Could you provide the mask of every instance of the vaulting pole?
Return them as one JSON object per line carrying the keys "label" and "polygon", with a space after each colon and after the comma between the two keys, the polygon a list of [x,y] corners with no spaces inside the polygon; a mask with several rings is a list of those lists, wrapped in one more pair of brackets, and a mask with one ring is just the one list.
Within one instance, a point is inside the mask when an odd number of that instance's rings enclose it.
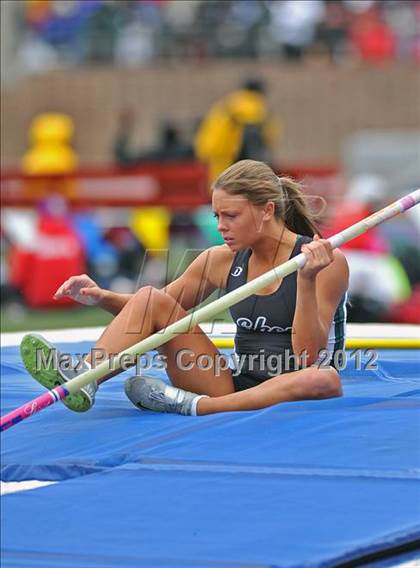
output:
{"label": "vaulting pole", "polygon": [[[155,349],[165,343],[178,334],[186,332],[198,324],[212,319],[219,313],[255,293],[260,289],[296,271],[305,265],[306,256],[302,253],[292,259],[280,265],[207,305],[199,309],[134,345],[117,356],[111,365],[110,361],[105,361],[93,369],[89,370],[62,385],[51,390],[3,416],[0,421],[0,431],[5,430],[34,414],[64,398],[69,394],[74,393],[92,381],[116,374],[121,369],[119,362],[122,356],[130,355],[134,357]],[[409,209],[420,202],[420,188],[328,239],[334,249],[338,247],[385,221]]]}

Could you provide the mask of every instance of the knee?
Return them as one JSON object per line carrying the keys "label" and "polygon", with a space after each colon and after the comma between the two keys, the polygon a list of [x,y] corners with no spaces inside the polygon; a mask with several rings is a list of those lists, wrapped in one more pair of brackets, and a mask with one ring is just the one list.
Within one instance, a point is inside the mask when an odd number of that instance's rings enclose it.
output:
{"label": "knee", "polygon": [[149,286],[144,286],[138,289],[133,296],[132,299],[137,299],[141,298],[150,297],[158,290],[152,286],[148,285]]}
{"label": "knee", "polygon": [[316,369],[313,379],[314,398],[321,399],[333,398],[342,396],[342,390],[341,381],[338,373],[334,368],[330,367],[329,369],[324,369],[322,370]]}
{"label": "knee", "polygon": [[162,291],[152,286],[144,286],[135,293],[131,299],[132,302],[139,303],[147,302],[149,304],[153,304],[153,306],[162,306],[163,304],[167,306],[171,299],[169,296]]}
{"label": "knee", "polygon": [[135,311],[146,312],[152,319],[156,326],[161,327],[168,325],[170,323],[179,319],[185,315],[185,313],[182,308],[173,297],[158,289],[151,286],[145,286],[136,293],[131,300],[134,304]]}

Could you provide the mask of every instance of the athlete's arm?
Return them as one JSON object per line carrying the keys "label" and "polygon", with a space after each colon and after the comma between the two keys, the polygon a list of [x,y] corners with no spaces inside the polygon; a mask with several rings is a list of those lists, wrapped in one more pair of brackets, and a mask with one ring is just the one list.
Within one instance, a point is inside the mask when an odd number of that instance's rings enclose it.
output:
{"label": "athlete's arm", "polygon": [[124,294],[118,293],[108,290],[103,290],[104,293],[101,300],[98,305],[103,309],[116,316],[124,307],[131,298],[132,298],[133,294]]}
{"label": "athlete's arm", "polygon": [[[317,360],[320,350],[325,349],[327,345],[329,331],[338,305],[348,286],[348,269],[347,262],[343,254],[338,250],[333,251],[328,243],[318,240],[319,244],[325,246],[323,250],[311,247],[315,253],[309,258],[304,268],[298,271],[296,307],[293,325],[292,344],[294,353],[306,355],[306,364],[310,365]],[[311,255],[310,250],[304,245],[301,252]]]}
{"label": "athlete's arm", "polygon": [[72,276],[68,279],[59,287],[54,295],[54,299],[59,299],[65,297],[71,298],[78,303],[91,306],[96,305],[115,315],[119,313],[132,296],[131,294],[120,294],[100,288],[95,281],[85,274]]}
{"label": "athlete's arm", "polygon": [[217,289],[225,287],[227,272],[233,257],[232,253],[227,246],[223,245],[209,248],[201,253],[189,266],[182,275],[163,289],[164,292],[170,295],[186,310],[193,308],[202,302],[213,292]]}
{"label": "athlete's arm", "polygon": [[[219,287],[224,288],[227,272],[233,257],[227,246],[223,245],[210,248],[199,255],[179,278],[165,287],[164,291],[169,294],[181,304],[186,311],[200,303]],[[132,297],[132,294],[121,294],[100,288],[87,274],[72,276],[62,284],[55,293],[54,298],[59,299],[63,297],[68,297],[84,305],[96,305],[114,315],[118,314]]]}

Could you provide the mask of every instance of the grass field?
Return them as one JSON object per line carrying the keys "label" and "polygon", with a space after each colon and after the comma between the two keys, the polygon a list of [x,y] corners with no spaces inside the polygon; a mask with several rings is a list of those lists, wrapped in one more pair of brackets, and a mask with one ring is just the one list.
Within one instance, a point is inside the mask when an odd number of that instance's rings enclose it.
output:
{"label": "grass field", "polygon": [[105,326],[112,319],[111,315],[98,308],[79,308],[43,310],[27,309],[14,306],[10,307],[1,310],[1,332],[30,331],[52,329]]}
{"label": "grass field", "polygon": [[[13,304],[1,309],[1,323],[0,328],[1,332],[33,331],[38,330],[106,326],[112,319],[111,315],[98,308],[92,307],[74,307],[63,309],[56,308],[47,310],[29,309],[17,304]],[[226,312],[216,317],[217,321],[231,322],[230,314]],[[210,297],[206,303],[212,300]]]}

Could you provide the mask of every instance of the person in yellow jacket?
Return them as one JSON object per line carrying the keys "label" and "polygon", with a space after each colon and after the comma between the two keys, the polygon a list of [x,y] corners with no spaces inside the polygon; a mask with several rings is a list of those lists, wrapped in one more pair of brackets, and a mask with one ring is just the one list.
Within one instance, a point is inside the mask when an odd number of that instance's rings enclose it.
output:
{"label": "person in yellow jacket", "polygon": [[225,169],[238,160],[244,159],[269,160],[270,147],[274,146],[279,134],[279,123],[270,116],[263,83],[257,79],[248,79],[239,90],[230,93],[212,106],[200,125],[194,143],[196,157],[209,165],[210,183]]}

